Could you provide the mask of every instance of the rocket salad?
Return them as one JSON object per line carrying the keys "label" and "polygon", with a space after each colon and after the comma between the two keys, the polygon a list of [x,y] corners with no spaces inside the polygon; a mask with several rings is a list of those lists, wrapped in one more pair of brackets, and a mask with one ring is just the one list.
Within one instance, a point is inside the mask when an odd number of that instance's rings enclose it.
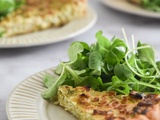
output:
{"label": "rocket salad", "polygon": [[102,31],[96,32],[96,37],[97,41],[90,45],[84,42],[78,42],[80,41],[73,42],[70,46],[68,50],[69,62],[62,62],[57,66],[55,70],[56,76],[54,76],[47,74],[44,77],[44,83],[47,88],[42,94],[42,98],[52,100],[56,98],[58,87],[62,85],[70,85],[74,87],[79,86],[89,86],[95,90],[100,91],[115,91],[119,94],[124,94],[128,95],[132,91],[147,93],[160,94],[160,61],[155,61],[155,56],[154,49],[150,45],[141,43],[140,40],[137,44],[137,46],[131,49],[125,41],[121,39],[114,37],[110,40],[104,36],[103,37]]}
{"label": "rocket salad", "polygon": [[127,0],[129,1],[139,5],[144,8],[152,11],[160,12],[160,0]]}
{"label": "rocket salad", "polygon": [[142,0],[142,6],[147,9],[154,11],[156,11],[160,12],[160,0]]}

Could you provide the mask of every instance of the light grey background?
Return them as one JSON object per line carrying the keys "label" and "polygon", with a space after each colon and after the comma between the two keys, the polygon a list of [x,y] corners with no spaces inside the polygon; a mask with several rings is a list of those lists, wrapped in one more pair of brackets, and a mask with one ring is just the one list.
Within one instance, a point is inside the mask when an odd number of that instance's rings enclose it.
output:
{"label": "light grey background", "polygon": [[9,49],[0,49],[0,120],[7,120],[6,112],[5,111],[6,101],[11,92],[14,88],[17,85],[26,78],[33,74],[48,68],[56,66],[60,61],[63,61],[68,59],[67,54],[67,50],[72,42],[77,40],[82,41],[84,41],[90,44],[94,42],[95,42],[95,33],[99,30],[103,30],[104,34],[109,38],[113,38],[111,37],[115,35],[118,37],[123,38],[121,28],[125,29],[129,40],[131,41],[131,35],[134,34],[136,40],[140,40],[147,43],[151,44],[156,50],[159,57],[160,49],[159,44],[160,46],[160,19],[155,19],[137,16],[124,13],[111,9],[102,4],[99,0],[90,0],[89,2],[90,6],[94,8],[98,15],[98,20],[96,24],[88,31],[72,39],[61,42],[54,44],[36,47],[27,48]]}

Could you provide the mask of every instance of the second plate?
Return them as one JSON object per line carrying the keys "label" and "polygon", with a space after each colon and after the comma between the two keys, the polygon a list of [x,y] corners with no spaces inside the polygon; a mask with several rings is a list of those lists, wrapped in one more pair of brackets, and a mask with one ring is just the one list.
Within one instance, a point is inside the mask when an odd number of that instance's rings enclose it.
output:
{"label": "second plate", "polygon": [[135,5],[130,3],[126,0],[101,0],[102,2],[103,3],[107,6],[116,10],[128,13],[137,15],[146,17],[155,18],[160,18],[160,13],[147,10]]}
{"label": "second plate", "polygon": [[12,48],[27,47],[43,45],[54,43],[62,41],[67,40],[80,34],[86,31],[92,27],[95,23],[97,19],[97,15],[95,11],[90,7],[88,7],[87,14],[85,17],[78,19],[73,20],[67,24],[62,27],[58,28],[54,28],[38,32],[22,35],[14,37],[6,38],[0,38],[0,48]]}

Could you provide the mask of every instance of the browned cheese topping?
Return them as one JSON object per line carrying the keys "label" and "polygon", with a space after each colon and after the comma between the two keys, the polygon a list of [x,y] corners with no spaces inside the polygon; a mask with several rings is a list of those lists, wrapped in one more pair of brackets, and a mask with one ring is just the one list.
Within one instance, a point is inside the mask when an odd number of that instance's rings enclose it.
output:
{"label": "browned cheese topping", "polygon": [[88,87],[79,87],[73,88],[69,86],[63,86],[59,89],[63,89],[70,100],[75,102],[79,107],[85,111],[85,113],[90,113],[93,118],[93,120],[160,120],[160,95],[156,95],[150,94],[146,95],[144,94],[140,94],[135,92],[131,92],[131,94],[127,96],[128,95],[118,95],[117,96],[115,92],[107,92],[105,91],[101,92],[95,91],[92,89]]}

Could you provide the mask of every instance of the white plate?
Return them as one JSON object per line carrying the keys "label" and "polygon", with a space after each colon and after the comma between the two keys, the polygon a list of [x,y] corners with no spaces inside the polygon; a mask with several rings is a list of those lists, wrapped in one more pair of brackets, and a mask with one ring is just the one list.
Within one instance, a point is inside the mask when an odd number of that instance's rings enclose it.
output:
{"label": "white plate", "polygon": [[14,37],[8,38],[0,38],[0,48],[12,48],[25,47],[36,46],[49,44],[59,42],[65,40],[67,40],[80,34],[86,31],[92,27],[96,22],[97,18],[97,14],[96,13],[92,8],[88,7],[87,14],[85,17],[79,19],[73,20],[67,24],[62,27],[58,28],[54,28],[38,32],[22,35]]}
{"label": "white plate", "polygon": [[135,5],[130,3],[126,0],[101,0],[105,5],[116,10],[128,13],[142,16],[154,18],[160,18],[160,13],[147,10]]}
{"label": "white plate", "polygon": [[41,92],[45,90],[46,88],[43,84],[43,75],[47,73],[52,75],[54,74],[53,70],[55,69],[53,68],[51,69],[45,70],[34,75],[33,75],[22,82],[15,88],[8,99],[6,106],[6,109],[8,117],[9,120],[77,120],[76,118],[62,108],[62,107],[55,105],[51,102],[49,102],[45,100],[41,97]]}

